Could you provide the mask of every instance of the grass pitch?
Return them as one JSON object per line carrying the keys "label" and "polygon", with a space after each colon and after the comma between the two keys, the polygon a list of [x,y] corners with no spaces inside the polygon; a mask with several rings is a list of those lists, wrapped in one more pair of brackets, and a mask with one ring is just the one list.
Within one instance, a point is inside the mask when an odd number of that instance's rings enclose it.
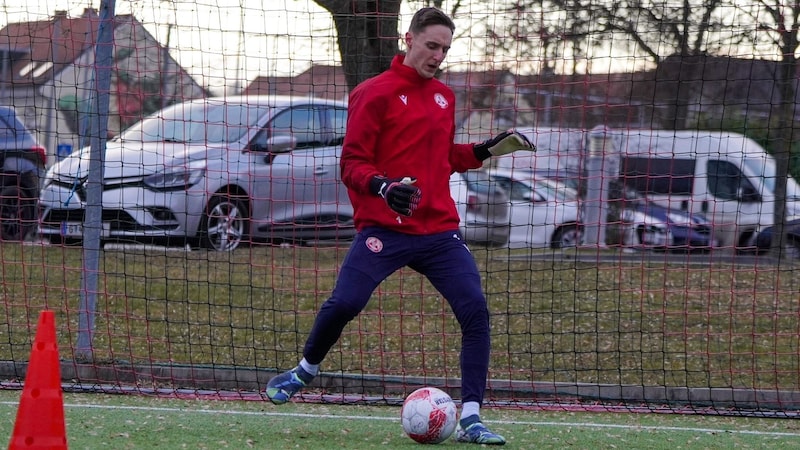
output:
{"label": "grass pitch", "polygon": [[[133,396],[67,393],[64,398],[68,445],[72,449],[227,449],[373,449],[419,448],[419,444],[404,435],[399,421],[400,407],[345,406],[295,403],[277,407],[267,402],[253,401],[219,401],[172,399]],[[498,409],[483,409],[484,421],[509,440],[506,448],[529,449],[612,449],[617,448],[659,450],[692,449],[800,449],[800,421],[789,419],[774,419],[644,414],[553,412]],[[0,390],[0,444],[10,440],[21,390]],[[456,443],[451,439],[440,445],[449,448],[482,448],[474,445]]]}

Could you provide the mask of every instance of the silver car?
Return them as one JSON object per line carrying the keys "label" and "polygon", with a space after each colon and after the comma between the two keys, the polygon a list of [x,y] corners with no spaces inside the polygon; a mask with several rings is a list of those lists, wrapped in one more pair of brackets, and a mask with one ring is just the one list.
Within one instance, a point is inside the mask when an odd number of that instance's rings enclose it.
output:
{"label": "silver car", "polygon": [[465,240],[470,244],[483,245],[491,247],[504,246],[509,241],[510,227],[510,219],[509,198],[506,192],[497,184],[491,181],[485,170],[470,170],[463,173],[452,173],[450,180],[451,196],[456,204],[456,208],[460,217],[460,230]]}
{"label": "silver car", "polygon": [[582,239],[582,227],[580,223],[581,208],[578,201],[577,192],[557,182],[547,180],[535,180],[533,172],[521,170],[495,169],[489,171],[489,177],[509,194],[511,214],[510,223],[512,228],[508,244],[509,248],[565,248],[578,246]]}
{"label": "silver car", "polygon": [[[102,240],[163,240],[197,244],[217,251],[229,251],[251,241],[289,241],[305,243],[320,240],[349,239],[355,234],[352,207],[340,178],[339,157],[347,120],[347,103],[319,99],[277,96],[249,96],[200,99],[167,107],[136,124],[108,143],[105,155],[102,203]],[[47,173],[40,196],[40,234],[54,242],[82,239],[86,203],[86,185],[89,168],[89,149],[85,148],[54,165]]]}

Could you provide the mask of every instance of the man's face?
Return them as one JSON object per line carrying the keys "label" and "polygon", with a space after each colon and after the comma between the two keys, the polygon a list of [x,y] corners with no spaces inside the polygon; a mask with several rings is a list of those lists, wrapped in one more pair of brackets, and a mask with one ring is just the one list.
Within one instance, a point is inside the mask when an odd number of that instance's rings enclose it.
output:
{"label": "man's face", "polygon": [[407,32],[405,36],[405,41],[407,48],[404,65],[415,68],[419,75],[424,78],[432,78],[436,73],[440,65],[450,48],[452,40],[452,33],[448,27],[443,25],[432,25],[425,28],[422,32],[415,34]]}

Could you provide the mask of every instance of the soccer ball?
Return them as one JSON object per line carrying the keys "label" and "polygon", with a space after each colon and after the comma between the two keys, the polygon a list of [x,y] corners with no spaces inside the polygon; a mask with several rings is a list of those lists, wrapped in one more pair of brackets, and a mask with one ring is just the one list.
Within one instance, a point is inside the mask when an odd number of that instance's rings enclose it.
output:
{"label": "soccer ball", "polygon": [[401,411],[402,427],[406,434],[414,440],[423,444],[438,444],[448,439],[456,429],[457,421],[456,405],[448,394],[439,389],[431,387],[425,387],[412,392],[405,400]]}

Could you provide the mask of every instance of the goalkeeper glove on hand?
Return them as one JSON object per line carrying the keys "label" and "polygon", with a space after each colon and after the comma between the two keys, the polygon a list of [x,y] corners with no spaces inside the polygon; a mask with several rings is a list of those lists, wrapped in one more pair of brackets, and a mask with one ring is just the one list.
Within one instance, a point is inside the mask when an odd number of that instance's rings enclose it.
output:
{"label": "goalkeeper glove on hand", "polygon": [[370,182],[370,188],[373,193],[383,198],[390,209],[404,216],[411,216],[414,210],[418,207],[421,196],[421,190],[412,184],[417,181],[414,177],[391,178],[387,178],[379,176],[374,176]]}
{"label": "goalkeeper glove on hand", "polygon": [[499,156],[511,153],[520,150],[525,150],[536,151],[536,149],[530,141],[522,134],[513,130],[508,130],[498,135],[479,144],[475,144],[474,149],[475,156],[482,162],[491,156]]}

